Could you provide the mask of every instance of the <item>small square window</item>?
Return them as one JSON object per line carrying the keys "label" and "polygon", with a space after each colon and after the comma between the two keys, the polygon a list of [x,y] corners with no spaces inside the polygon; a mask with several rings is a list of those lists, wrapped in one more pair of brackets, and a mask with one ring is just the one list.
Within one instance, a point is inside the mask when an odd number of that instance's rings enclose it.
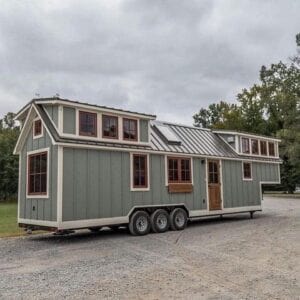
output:
{"label": "small square window", "polygon": [[275,156],[275,146],[274,142],[269,142],[268,144],[269,152],[269,156]]}
{"label": "small square window", "polygon": [[191,181],[191,160],[188,158],[177,158],[169,157],[168,160],[168,182],[171,183],[190,183]]}
{"label": "small square window", "polygon": [[255,155],[258,155],[259,154],[258,141],[257,139],[251,139],[251,153]]}
{"label": "small square window", "polygon": [[117,139],[118,137],[118,117],[114,116],[103,115],[102,118],[102,135],[104,138],[108,138]]}
{"label": "small square window", "polygon": [[243,165],[243,179],[247,180],[251,180],[252,178],[252,164],[247,162],[244,162]]}
{"label": "small square window", "polygon": [[250,149],[249,138],[242,138],[242,153],[246,154],[250,154]]}
{"label": "small square window", "polygon": [[265,141],[260,141],[260,151],[261,155],[267,156],[267,142]]}
{"label": "small square window", "polygon": [[97,135],[97,114],[88,112],[80,111],[79,114],[79,135],[86,136],[96,137]]}
{"label": "small square window", "polygon": [[136,141],[138,140],[137,135],[137,120],[132,119],[128,119],[124,118],[123,121],[123,139],[125,140],[132,141]]}

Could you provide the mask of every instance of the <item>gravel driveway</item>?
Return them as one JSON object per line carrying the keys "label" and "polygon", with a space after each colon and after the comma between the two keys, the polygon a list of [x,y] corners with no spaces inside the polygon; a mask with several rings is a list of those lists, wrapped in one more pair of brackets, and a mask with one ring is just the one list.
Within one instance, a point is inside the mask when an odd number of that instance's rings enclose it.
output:
{"label": "gravel driveway", "polygon": [[218,218],[191,223],[185,231],[160,234],[151,234],[144,237],[134,237],[125,232],[115,233],[108,230],[95,234],[84,231],[65,237],[58,237],[50,234],[20,238],[0,239],[0,299],[21,299],[65,298],[80,299],[84,298],[101,299],[105,298],[118,299],[166,299],[170,298],[211,299],[300,299],[300,231],[300,199],[266,198],[263,202],[264,211],[256,214],[252,221],[247,214],[224,217],[222,221]]}

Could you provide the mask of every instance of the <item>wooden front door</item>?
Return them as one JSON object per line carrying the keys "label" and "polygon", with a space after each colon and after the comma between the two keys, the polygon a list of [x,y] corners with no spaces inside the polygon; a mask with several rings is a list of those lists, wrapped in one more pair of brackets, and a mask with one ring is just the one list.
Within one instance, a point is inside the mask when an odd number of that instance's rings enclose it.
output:
{"label": "wooden front door", "polygon": [[207,165],[208,171],[208,186],[209,206],[209,210],[218,210],[222,209],[221,201],[221,197],[220,168],[220,164],[219,160],[208,160],[208,167]]}

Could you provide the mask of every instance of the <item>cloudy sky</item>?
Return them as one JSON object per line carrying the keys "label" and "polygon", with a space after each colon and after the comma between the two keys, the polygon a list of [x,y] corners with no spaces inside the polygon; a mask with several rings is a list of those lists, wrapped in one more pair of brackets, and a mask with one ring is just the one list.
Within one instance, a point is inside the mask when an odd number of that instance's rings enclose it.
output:
{"label": "cloudy sky", "polygon": [[235,101],[235,96],[242,88],[250,86],[257,81],[260,65],[286,60],[296,52],[295,36],[300,30],[300,0],[266,1],[233,1],[151,0],[121,1],[67,0],[35,1],[0,0],[0,117],[9,111],[16,112],[38,93],[42,97],[54,96],[57,92],[62,97],[102,105],[156,114],[159,119],[191,124],[193,114],[210,103],[221,100]]}

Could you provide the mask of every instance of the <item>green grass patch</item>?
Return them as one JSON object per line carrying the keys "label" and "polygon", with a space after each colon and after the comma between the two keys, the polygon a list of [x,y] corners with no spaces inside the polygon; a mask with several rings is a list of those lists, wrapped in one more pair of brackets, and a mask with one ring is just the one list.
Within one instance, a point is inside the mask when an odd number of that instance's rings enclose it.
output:
{"label": "green grass patch", "polygon": [[18,227],[17,220],[17,203],[0,203],[0,237],[17,236],[24,235],[24,230]]}

